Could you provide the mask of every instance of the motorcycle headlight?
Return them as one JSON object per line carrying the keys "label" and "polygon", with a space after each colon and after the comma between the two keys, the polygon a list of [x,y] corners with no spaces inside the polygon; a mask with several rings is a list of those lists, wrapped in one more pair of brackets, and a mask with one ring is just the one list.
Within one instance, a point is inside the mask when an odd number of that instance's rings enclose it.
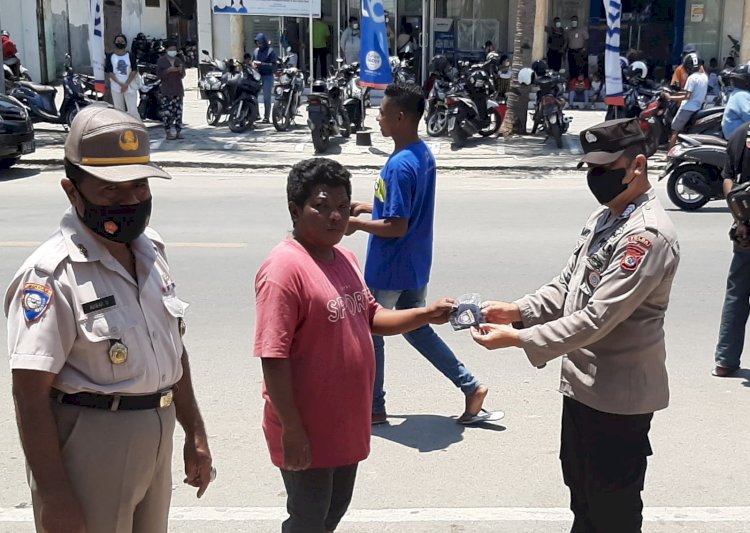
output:
{"label": "motorcycle headlight", "polygon": [[280,78],[280,82],[282,85],[286,85],[291,84],[291,78],[288,74],[284,73]]}

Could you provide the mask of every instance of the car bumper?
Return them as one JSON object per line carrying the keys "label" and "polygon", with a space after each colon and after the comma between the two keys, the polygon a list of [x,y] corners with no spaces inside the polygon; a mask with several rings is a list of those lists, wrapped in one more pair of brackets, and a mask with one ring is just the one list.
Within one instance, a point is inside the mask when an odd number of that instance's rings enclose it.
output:
{"label": "car bumper", "polygon": [[0,157],[4,158],[21,156],[35,151],[34,132],[30,132],[14,134],[4,134],[0,133]]}

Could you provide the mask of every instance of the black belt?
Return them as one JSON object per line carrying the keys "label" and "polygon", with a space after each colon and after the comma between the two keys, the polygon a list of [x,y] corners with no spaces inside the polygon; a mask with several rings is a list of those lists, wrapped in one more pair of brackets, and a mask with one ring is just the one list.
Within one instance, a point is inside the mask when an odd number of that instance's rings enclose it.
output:
{"label": "black belt", "polygon": [[107,395],[83,392],[74,394],[67,394],[55,389],[51,390],[50,397],[58,403],[77,406],[115,411],[130,410],[145,410],[169,407],[173,401],[173,390],[171,388],[154,394],[146,395]]}

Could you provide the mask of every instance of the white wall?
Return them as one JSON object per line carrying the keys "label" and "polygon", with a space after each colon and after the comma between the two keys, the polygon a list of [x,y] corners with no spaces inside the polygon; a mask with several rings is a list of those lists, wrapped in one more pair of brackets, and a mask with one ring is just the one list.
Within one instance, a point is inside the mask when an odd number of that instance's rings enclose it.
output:
{"label": "white wall", "polygon": [[[160,5],[158,8],[146,7],[142,7],[141,27],[140,31],[149,36],[155,38],[167,38],[167,4],[168,0],[160,0]],[[132,2],[136,2],[140,4],[145,4],[144,0],[123,0],[123,13],[125,1]],[[209,0],[197,0],[198,5]]]}
{"label": "white wall", "polygon": [[219,14],[217,15],[212,15],[212,35],[213,53],[216,58],[225,58],[232,57],[232,45],[231,26],[232,16]]}
{"label": "white wall", "polygon": [[196,5],[196,13],[198,25],[198,38],[199,58],[204,59],[201,50],[207,50],[213,56],[214,45],[213,42],[213,15],[210,2],[206,1],[198,1]]}
{"label": "white wall", "polygon": [[23,64],[29,69],[32,79],[37,82],[41,82],[41,74],[37,19],[36,18],[36,2],[27,0],[0,0],[0,25],[9,32],[11,37],[18,49],[18,54]]}

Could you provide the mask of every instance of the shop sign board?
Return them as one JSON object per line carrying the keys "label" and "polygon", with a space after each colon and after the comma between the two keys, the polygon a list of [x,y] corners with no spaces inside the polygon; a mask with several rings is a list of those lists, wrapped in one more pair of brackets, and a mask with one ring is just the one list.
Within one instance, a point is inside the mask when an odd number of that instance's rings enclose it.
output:
{"label": "shop sign board", "polygon": [[434,21],[433,31],[434,29],[434,54],[452,55],[455,50],[455,41],[454,20],[450,18],[436,18]]}
{"label": "shop sign board", "polygon": [[690,5],[690,13],[691,17],[690,19],[692,23],[698,23],[703,22],[704,18],[705,10],[705,5],[702,3],[695,3]]}
{"label": "shop sign board", "polygon": [[279,16],[294,17],[321,17],[321,0],[212,0],[212,10],[214,14],[245,15]]}

